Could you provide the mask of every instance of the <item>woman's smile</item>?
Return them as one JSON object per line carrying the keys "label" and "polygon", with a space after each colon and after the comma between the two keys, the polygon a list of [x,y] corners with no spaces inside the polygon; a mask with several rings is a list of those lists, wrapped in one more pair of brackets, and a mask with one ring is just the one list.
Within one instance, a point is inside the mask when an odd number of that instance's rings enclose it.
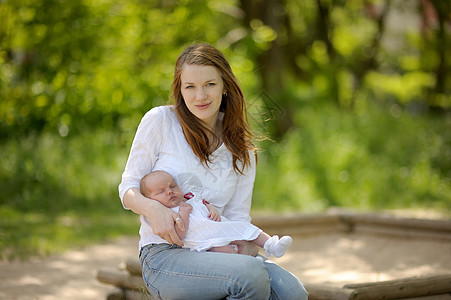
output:
{"label": "woman's smile", "polygon": [[197,108],[201,110],[206,109],[210,106],[212,102],[208,102],[210,103],[200,104],[195,105]]}

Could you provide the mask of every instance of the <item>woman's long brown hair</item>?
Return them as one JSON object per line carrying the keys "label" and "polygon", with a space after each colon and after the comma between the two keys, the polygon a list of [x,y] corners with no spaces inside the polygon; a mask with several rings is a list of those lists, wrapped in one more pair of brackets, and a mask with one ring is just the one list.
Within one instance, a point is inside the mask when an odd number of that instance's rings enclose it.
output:
{"label": "woman's long brown hair", "polygon": [[[204,163],[208,165],[212,151],[211,145],[215,145],[219,139],[216,133],[206,127],[203,122],[190,112],[184,101],[181,91],[181,75],[184,64],[208,66],[213,66],[217,68],[221,74],[224,85],[225,95],[223,95],[220,107],[220,111],[224,113],[224,117],[222,127],[222,138],[225,145],[232,154],[234,170],[239,173],[243,173],[245,167],[250,165],[250,161],[249,150],[256,150],[252,141],[253,136],[250,129],[247,117],[246,106],[242,91],[235,76],[232,71],[231,67],[222,53],[211,45],[205,44],[197,44],[189,47],[178,57],[175,65],[174,80],[171,87],[177,116],[180,122],[186,139],[192,148],[196,156]],[[208,135],[213,136],[213,140],[209,140]]]}

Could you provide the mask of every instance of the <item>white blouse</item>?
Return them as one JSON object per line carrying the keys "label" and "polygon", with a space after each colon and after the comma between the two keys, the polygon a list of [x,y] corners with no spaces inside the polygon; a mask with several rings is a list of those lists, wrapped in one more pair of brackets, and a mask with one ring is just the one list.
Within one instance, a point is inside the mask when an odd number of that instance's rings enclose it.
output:
{"label": "white blouse", "polygon": [[[245,175],[237,174],[233,168],[232,155],[223,143],[211,156],[211,162],[207,166],[201,163],[199,159],[194,153],[185,138],[173,106],[160,106],[152,109],[146,113],[138,127],[122,177],[122,181],[119,186],[119,195],[124,206],[123,197],[127,190],[134,187],[139,188],[139,183],[142,177],[152,171],[159,170],[164,170],[173,176],[183,192],[190,191],[205,199],[218,208],[220,214],[231,220],[250,222],[251,219],[249,215],[256,168],[254,154],[250,152],[251,166],[244,170]],[[166,241],[153,234],[150,222],[147,218],[141,215],[140,241],[139,246],[141,247],[151,243],[161,243]],[[220,114],[221,119],[224,114]]]}

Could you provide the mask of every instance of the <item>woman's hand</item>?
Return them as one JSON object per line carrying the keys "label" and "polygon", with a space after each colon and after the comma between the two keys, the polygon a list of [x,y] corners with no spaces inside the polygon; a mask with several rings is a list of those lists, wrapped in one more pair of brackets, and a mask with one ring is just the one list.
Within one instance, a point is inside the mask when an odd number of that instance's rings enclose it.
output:
{"label": "woman's hand", "polygon": [[145,197],[141,193],[139,188],[130,188],[124,195],[124,204],[136,213],[147,217],[151,223],[153,233],[165,240],[170,244],[176,244],[183,247],[183,243],[177,234],[175,228],[176,225],[180,230],[185,231],[183,221],[179,219],[179,215],[169,208],[166,207],[159,202]]}
{"label": "woman's hand", "polygon": [[[177,213],[170,209],[166,207],[157,201],[155,201],[159,205],[155,205],[148,217],[151,223],[152,227],[152,232],[168,242],[170,244],[176,244],[183,247],[183,243],[182,241],[176,232],[175,225],[182,231],[186,231],[183,221]],[[149,199],[149,201],[154,201],[154,200]]]}
{"label": "woman's hand", "polygon": [[179,213],[183,212],[187,214],[185,215],[189,215],[189,214],[192,210],[192,205],[189,204],[184,202],[181,202],[179,206]]}
{"label": "woman's hand", "polygon": [[248,241],[238,240],[239,241],[234,241],[229,244],[232,244],[237,245],[239,254],[243,254],[253,256],[255,257],[258,253],[258,247],[253,243]]}

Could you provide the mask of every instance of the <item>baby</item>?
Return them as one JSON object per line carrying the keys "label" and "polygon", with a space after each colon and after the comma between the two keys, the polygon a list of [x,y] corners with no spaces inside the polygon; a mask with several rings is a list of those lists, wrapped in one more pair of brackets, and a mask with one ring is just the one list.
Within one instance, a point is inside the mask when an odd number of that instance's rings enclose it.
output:
{"label": "baby", "polygon": [[270,236],[257,227],[248,222],[227,220],[224,216],[220,216],[218,209],[213,205],[201,198],[190,193],[184,195],[172,176],[166,172],[162,171],[155,171],[148,174],[141,179],[140,185],[141,193],[147,197],[158,201],[167,207],[172,209],[179,214],[187,230],[183,231],[176,226],[176,231],[179,236],[184,242],[184,247],[189,248],[193,251],[206,251],[232,253],[239,253],[236,246],[229,243],[240,240],[250,241],[264,249],[266,256],[271,256],[280,257],[285,254],[292,242],[291,236],[285,236],[279,239],[278,235]]}

